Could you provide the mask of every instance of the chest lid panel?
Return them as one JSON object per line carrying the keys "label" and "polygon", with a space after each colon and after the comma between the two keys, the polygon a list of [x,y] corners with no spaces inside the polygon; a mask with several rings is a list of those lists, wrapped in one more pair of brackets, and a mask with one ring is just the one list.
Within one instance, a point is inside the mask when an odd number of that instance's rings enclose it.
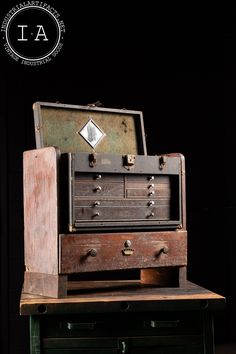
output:
{"label": "chest lid panel", "polygon": [[135,154],[146,155],[146,146],[143,119],[142,112],[122,109],[113,109],[97,107],[83,106],[53,103],[43,102],[36,102],[33,106],[35,129],[36,143],[36,147],[39,148],[50,146],[54,146],[59,148],[61,152],[91,152],[121,154]]}

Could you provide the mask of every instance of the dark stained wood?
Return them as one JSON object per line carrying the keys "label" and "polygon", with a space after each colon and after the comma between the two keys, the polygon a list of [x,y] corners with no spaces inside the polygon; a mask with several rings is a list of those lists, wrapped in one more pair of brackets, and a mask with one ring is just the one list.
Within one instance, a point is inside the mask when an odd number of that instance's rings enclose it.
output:
{"label": "dark stained wood", "polygon": [[[165,204],[150,206],[146,203],[146,205],[140,206],[138,202],[134,205],[136,203],[131,204],[124,201],[111,200],[109,204],[109,202],[102,203],[101,201],[99,206],[94,207],[94,201],[92,206],[86,206],[75,207],[74,212],[76,224],[77,226],[80,222],[83,227],[83,220],[90,221],[91,224],[98,221],[105,222],[109,220],[112,221],[122,222],[123,221],[129,222],[134,221],[139,221],[141,224],[143,219],[144,221],[151,220],[153,221],[158,220],[170,220],[170,208],[169,204]],[[106,204],[106,206],[101,205],[102,204]],[[79,201],[84,203],[84,201]]]}
{"label": "dark stained wood", "polygon": [[[59,272],[63,274],[99,271],[109,270],[151,268],[173,266],[182,266],[187,264],[187,231],[181,231],[171,232],[168,231],[164,232],[142,232],[130,233],[88,234],[72,234],[60,235],[60,268]],[[92,255],[91,250],[95,250],[95,254]]]}
{"label": "dark stained wood", "polygon": [[[122,304],[129,304],[128,311],[153,311],[157,309],[161,311],[179,309],[185,310],[190,309],[201,309],[224,308],[225,304],[225,297],[210,291],[188,281],[186,288],[172,287],[166,287],[144,286],[138,281],[102,281],[93,283],[94,287],[92,290],[89,286],[86,291],[86,281],[84,287],[76,293],[60,299],[22,293],[20,301],[20,314],[25,315],[62,313],[91,312],[105,312],[114,311],[123,312]],[[73,288],[78,290],[78,284],[74,284]]]}
{"label": "dark stained wood", "polygon": [[185,183],[184,176],[184,157],[180,154],[170,154],[165,155],[165,162],[162,167],[160,163],[162,156],[143,156],[139,155],[135,156],[134,166],[127,168],[124,167],[124,158],[122,155],[100,154],[96,155],[96,164],[91,168],[89,161],[88,154],[82,153],[74,153],[69,156],[70,166],[70,189],[71,193],[70,204],[70,230],[75,231],[97,228],[111,230],[116,230],[118,226],[123,229],[127,227],[158,229],[164,228],[169,229],[184,228],[185,223],[185,207],[181,204],[186,202],[185,197],[185,188],[181,183]]}

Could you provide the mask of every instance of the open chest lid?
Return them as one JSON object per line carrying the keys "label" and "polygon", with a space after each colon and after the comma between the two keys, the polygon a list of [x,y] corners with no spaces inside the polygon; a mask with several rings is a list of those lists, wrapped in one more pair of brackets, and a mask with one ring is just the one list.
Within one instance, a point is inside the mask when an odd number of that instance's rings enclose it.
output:
{"label": "open chest lid", "polygon": [[58,147],[61,152],[91,152],[121,154],[132,154],[147,155],[143,119],[142,112],[122,109],[114,109],[99,107],[84,106],[56,103],[40,102],[36,102],[33,106],[35,128],[36,144],[37,148],[52,146]]}

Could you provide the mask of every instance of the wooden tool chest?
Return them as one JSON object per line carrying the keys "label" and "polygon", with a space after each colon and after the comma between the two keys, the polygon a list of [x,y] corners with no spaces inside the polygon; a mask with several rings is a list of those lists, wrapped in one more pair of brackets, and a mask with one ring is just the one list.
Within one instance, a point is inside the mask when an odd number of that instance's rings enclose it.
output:
{"label": "wooden tool chest", "polygon": [[[173,283],[176,287],[184,283],[187,260],[186,202],[185,193],[185,167],[183,155],[175,153],[156,156],[147,156],[142,117],[141,112],[121,110],[116,110],[56,104],[37,103],[34,105],[37,149],[25,152],[23,157],[24,177],[25,271],[24,288],[26,292],[59,297],[66,296],[68,276],[74,274],[134,269],[140,271],[140,279],[144,282],[156,282],[159,286]],[[164,281],[163,274],[168,274]]]}

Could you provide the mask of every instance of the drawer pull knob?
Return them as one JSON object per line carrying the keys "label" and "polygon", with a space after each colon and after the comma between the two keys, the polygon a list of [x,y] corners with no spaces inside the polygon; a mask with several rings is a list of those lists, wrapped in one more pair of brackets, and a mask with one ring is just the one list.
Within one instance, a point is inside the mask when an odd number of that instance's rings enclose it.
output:
{"label": "drawer pull knob", "polygon": [[148,206],[152,206],[156,203],[153,201],[149,201],[148,204]]}
{"label": "drawer pull knob", "polygon": [[100,186],[96,186],[98,187],[95,187],[94,191],[97,192],[101,191],[102,189],[102,187]]}
{"label": "drawer pull knob", "polygon": [[149,176],[148,179],[150,181],[154,180],[154,176]]}
{"label": "drawer pull knob", "polygon": [[160,253],[162,253],[167,254],[169,251],[169,247],[167,246],[163,246],[160,251]]}
{"label": "drawer pull knob", "polygon": [[102,178],[102,175],[101,174],[97,174],[96,176],[95,174],[95,179],[97,180]]}
{"label": "drawer pull knob", "polygon": [[155,195],[155,191],[152,191],[147,194],[150,196]]}
{"label": "drawer pull knob", "polygon": [[88,255],[90,255],[92,257],[96,257],[97,255],[97,250],[94,248],[93,248],[88,251]]}
{"label": "drawer pull knob", "polygon": [[154,184],[152,182],[149,186],[148,184],[148,188],[154,188]]}
{"label": "drawer pull knob", "polygon": [[97,212],[93,214],[93,217],[96,217],[100,215],[100,214],[101,213]]}
{"label": "drawer pull knob", "polygon": [[100,202],[99,201],[95,201],[94,204],[94,206],[99,206],[100,204]]}
{"label": "drawer pull knob", "polygon": [[153,217],[155,215],[154,212],[152,212],[146,217]]}
{"label": "drawer pull knob", "polygon": [[130,240],[126,240],[124,243],[124,246],[128,248],[131,247],[132,242]]}

